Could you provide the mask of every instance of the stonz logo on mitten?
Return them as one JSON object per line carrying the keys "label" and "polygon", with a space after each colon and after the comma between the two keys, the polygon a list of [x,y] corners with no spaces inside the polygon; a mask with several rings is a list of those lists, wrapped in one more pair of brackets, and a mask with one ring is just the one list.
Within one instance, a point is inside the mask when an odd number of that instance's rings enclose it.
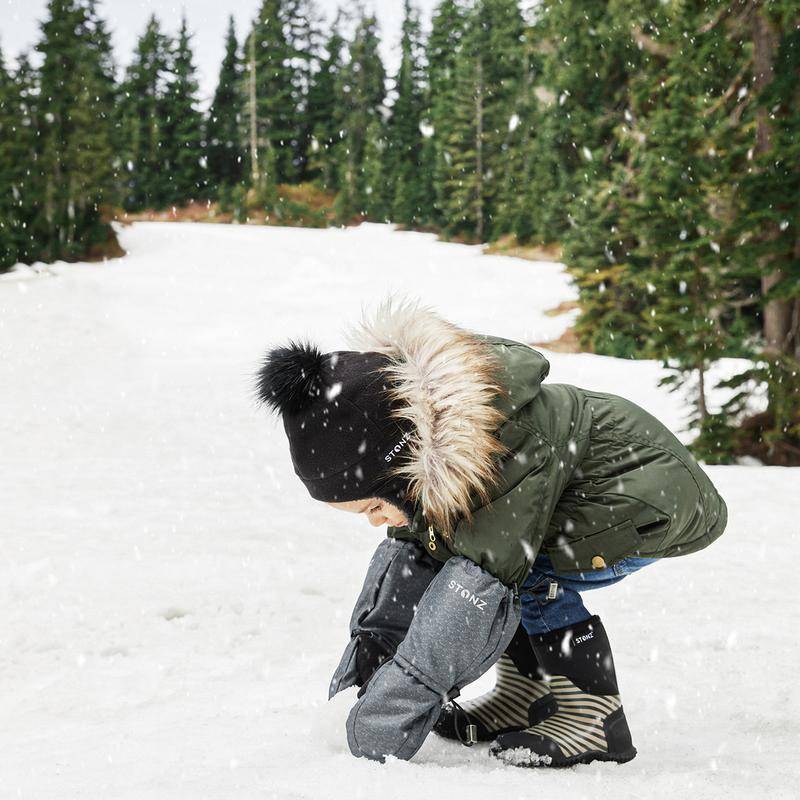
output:
{"label": "stonz logo on mitten", "polygon": [[594,633],[593,631],[578,637],[573,638],[573,645],[577,645],[582,643],[593,638]]}
{"label": "stonz logo on mitten", "polygon": [[384,456],[384,460],[388,463],[399,453],[407,442],[411,437],[411,432],[405,432],[400,441],[393,447],[391,451]]}
{"label": "stonz logo on mitten", "polygon": [[455,590],[463,598],[469,601],[479,609],[484,610],[486,606],[486,602],[473,593],[471,591],[452,579],[449,583],[449,588]]}

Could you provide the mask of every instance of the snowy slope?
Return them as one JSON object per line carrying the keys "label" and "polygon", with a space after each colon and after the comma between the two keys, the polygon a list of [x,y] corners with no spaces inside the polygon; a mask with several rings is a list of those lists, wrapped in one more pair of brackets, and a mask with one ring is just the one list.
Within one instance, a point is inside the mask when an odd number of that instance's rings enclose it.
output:
{"label": "snowy slope", "polygon": [[[326,703],[327,683],[347,639],[347,620],[370,556],[383,534],[361,519],[313,502],[292,473],[283,430],[253,406],[250,376],[267,345],[306,335],[328,350],[343,346],[344,327],[391,290],[421,297],[454,322],[481,331],[534,342],[558,337],[570,319],[542,314],[573,294],[559,266],[481,255],[480,250],[372,224],[342,231],[141,222],[121,232],[127,258],[106,264],[56,265],[40,274],[22,269],[0,280],[0,798],[286,798],[569,797],[795,797],[799,722],[796,565],[800,557],[800,470],[743,466],[708,469],[730,506],[729,531],[706,552],[656,565],[586,599],[609,629],[626,709],[640,755],[628,765],[599,764],[551,774],[495,765],[481,745],[470,750],[431,736],[413,762],[368,763],[349,756],[342,727],[355,689]],[[655,363],[551,353],[551,380],[613,391],[635,399],[678,431],[685,411],[679,398],[655,387],[661,371]],[[488,674],[464,694],[479,692],[492,684]]]}

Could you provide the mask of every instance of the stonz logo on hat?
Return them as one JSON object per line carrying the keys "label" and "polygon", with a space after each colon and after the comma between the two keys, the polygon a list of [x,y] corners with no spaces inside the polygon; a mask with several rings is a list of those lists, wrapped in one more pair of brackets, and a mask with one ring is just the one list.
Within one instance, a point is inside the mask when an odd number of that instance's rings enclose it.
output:
{"label": "stonz logo on hat", "polygon": [[392,461],[395,456],[399,453],[412,436],[411,432],[405,432],[399,442],[384,456],[384,460],[388,463]]}

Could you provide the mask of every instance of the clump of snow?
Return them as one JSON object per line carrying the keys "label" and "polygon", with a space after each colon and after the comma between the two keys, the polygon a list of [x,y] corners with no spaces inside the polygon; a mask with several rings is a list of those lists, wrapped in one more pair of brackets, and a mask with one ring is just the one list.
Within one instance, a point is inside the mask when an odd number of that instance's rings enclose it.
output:
{"label": "clump of snow", "polygon": [[501,750],[499,749],[492,751],[492,756],[500,760],[509,765],[525,767],[542,766],[549,766],[552,762],[552,757],[548,755],[540,755],[525,747],[519,747]]}

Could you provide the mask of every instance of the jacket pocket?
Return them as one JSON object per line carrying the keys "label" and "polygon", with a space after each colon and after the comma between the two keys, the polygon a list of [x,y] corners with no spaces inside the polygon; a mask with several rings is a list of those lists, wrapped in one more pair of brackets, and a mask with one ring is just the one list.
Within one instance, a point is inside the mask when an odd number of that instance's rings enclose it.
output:
{"label": "jacket pocket", "polygon": [[636,555],[642,542],[642,537],[631,520],[626,520],[603,530],[572,541],[561,533],[553,543],[544,548],[556,571],[583,571],[610,566],[625,556]]}

